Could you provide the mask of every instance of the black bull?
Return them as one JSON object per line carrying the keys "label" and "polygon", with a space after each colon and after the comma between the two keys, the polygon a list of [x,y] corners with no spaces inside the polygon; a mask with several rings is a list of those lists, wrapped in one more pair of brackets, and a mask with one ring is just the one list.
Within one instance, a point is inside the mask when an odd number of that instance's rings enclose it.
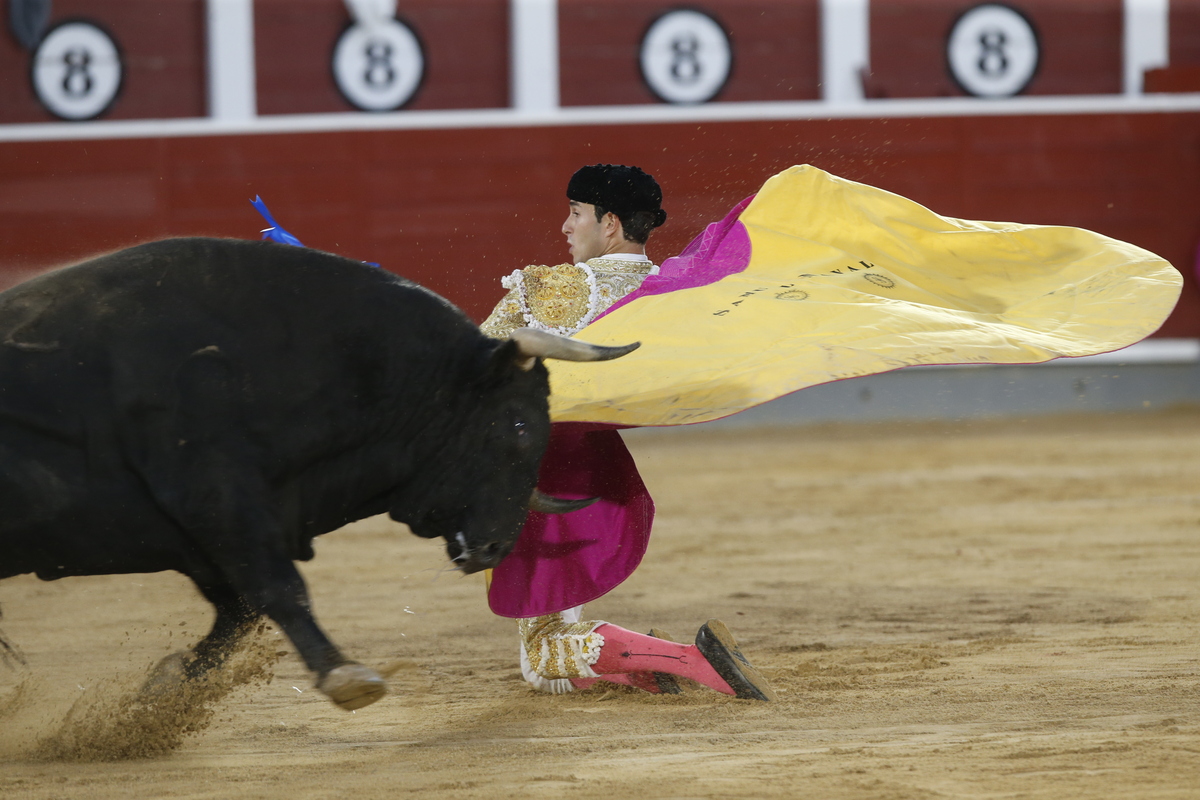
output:
{"label": "black bull", "polygon": [[148,243],[38,277],[0,295],[0,578],[33,572],[46,581],[64,576],[175,571],[188,575],[217,611],[212,630],[182,662],[191,677],[220,664],[248,621],[266,614],[287,634],[327,695],[344,708],[361,708],[384,694],[385,684],[376,673],[345,658],[315,623],[295,561],[313,557],[312,538],[371,515],[386,513],[421,537],[444,537],[451,559],[466,573],[493,566],[510,550],[536,492],[536,473],[549,436],[548,374],[538,357],[596,360],[624,355],[630,348],[599,348],[524,329],[505,342],[485,337],[463,313],[436,294],[388,272],[319,251],[264,242],[193,238]]}

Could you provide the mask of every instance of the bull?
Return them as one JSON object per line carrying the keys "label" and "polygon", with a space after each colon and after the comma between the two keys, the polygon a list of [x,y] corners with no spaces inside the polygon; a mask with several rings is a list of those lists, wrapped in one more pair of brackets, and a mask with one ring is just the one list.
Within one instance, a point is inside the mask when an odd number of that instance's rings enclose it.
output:
{"label": "bull", "polygon": [[488,338],[457,308],[431,291],[383,270],[316,250],[265,242],[190,237],[147,243],[34,278],[0,296],[0,579],[30,572],[47,581],[69,576],[177,571],[189,577],[216,610],[213,627],[184,660],[185,677],[196,677],[222,663],[249,622],[266,615],[288,636],[324,694],[346,710],[364,707],[386,693],[379,674],[346,658],[318,626],[295,562],[313,558],[313,538],[367,516],[386,513],[423,538],[444,538],[449,559],[465,574],[494,566],[511,550],[529,508],[561,513],[581,506],[537,492],[537,471],[549,437],[547,357],[586,361],[618,357],[637,347],[602,348],[523,328],[506,341]]}

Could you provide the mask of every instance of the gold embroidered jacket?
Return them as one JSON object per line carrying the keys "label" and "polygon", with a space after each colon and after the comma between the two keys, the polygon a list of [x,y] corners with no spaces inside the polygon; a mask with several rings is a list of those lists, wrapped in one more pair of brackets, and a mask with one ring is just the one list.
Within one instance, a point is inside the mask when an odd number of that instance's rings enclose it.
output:
{"label": "gold embroidered jacket", "polygon": [[521,327],[532,327],[565,336],[574,335],[610,306],[640,286],[647,275],[656,274],[659,268],[649,261],[627,260],[612,256],[591,259],[585,263],[550,266],[530,266],[514,272],[500,281],[509,290],[481,326],[483,334],[496,338],[505,338],[514,330]]}

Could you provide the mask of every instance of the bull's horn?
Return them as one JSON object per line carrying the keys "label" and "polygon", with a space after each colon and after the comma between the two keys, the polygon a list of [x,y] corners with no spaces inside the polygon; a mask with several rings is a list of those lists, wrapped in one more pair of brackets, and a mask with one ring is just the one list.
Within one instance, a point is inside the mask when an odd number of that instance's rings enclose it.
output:
{"label": "bull's horn", "polygon": [[609,360],[623,356],[640,347],[640,342],[622,346],[605,346],[595,345],[531,328],[521,328],[512,332],[510,338],[518,344],[518,362],[523,369],[531,369],[536,358],[547,358],[580,362]]}
{"label": "bull's horn", "polygon": [[567,513],[587,507],[597,501],[598,497],[576,500],[570,500],[545,494],[535,488],[530,499],[529,508],[535,511],[552,514],[560,514]]}

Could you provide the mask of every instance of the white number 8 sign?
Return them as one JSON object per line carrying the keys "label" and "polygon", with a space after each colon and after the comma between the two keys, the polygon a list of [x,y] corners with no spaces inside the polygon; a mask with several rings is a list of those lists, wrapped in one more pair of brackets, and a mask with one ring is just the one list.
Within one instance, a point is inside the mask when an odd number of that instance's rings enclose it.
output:
{"label": "white number 8 sign", "polygon": [[33,55],[31,78],[34,90],[41,104],[54,115],[66,120],[84,120],[94,118],[108,109],[116,97],[121,86],[123,71],[120,54],[114,40],[96,25],[82,21],[69,21],[56,26],[43,38]]}
{"label": "white number 8 sign", "polygon": [[659,17],[648,29],[642,40],[640,54],[641,71],[646,84],[657,97],[664,101],[677,104],[706,102],[716,96],[727,83],[732,63],[732,49],[728,35],[717,21],[702,12],[690,10],[676,10]]}
{"label": "white number 8 sign", "polygon": [[372,24],[355,24],[348,28],[339,39],[335,47],[332,64],[335,80],[340,91],[349,102],[360,109],[370,111],[389,111],[399,108],[409,101],[418,89],[423,75],[424,59],[422,48],[416,35],[409,27],[394,18]]}
{"label": "white number 8 sign", "polygon": [[1035,75],[1039,62],[1039,42],[1033,26],[1020,12],[1003,5],[990,3],[977,6],[964,13],[953,26],[947,41],[947,61],[952,77],[964,91],[974,96],[995,98],[1013,96],[1023,91]]}

